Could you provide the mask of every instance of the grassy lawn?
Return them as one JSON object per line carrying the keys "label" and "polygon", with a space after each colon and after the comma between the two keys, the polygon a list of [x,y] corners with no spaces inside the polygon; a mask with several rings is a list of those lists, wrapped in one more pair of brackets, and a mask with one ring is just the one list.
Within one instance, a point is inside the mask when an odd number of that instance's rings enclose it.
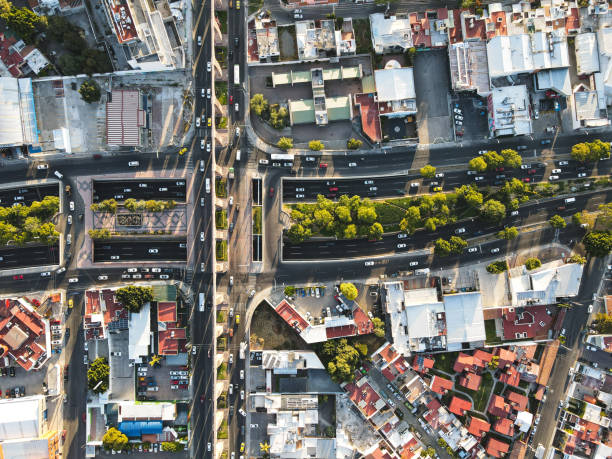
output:
{"label": "grassy lawn", "polygon": [[263,0],[251,0],[253,1],[249,1],[248,10],[249,8],[249,15],[250,15],[256,12],[263,7]]}
{"label": "grassy lawn", "polygon": [[458,352],[448,352],[450,353],[438,354],[434,356],[435,359],[434,368],[443,371],[452,375],[454,373],[453,366],[457,358]]}
{"label": "grassy lawn", "polygon": [[370,23],[368,19],[353,19],[353,27],[355,31],[356,37],[356,50],[357,54],[366,54],[372,52],[373,48],[372,47],[371,34]]}
{"label": "grassy lawn", "polygon": [[474,409],[478,411],[485,411],[487,402],[493,385],[493,380],[492,376],[488,373],[484,373],[482,379],[480,387],[473,398],[474,398]]}
{"label": "grassy lawn", "polygon": [[226,105],[228,101],[228,95],[227,97],[228,91],[228,87],[226,82],[215,82],[215,95],[216,97],[222,105]]}
{"label": "grassy lawn", "polygon": [[216,243],[216,257],[217,261],[227,261],[228,257],[227,242],[226,240],[217,240]]}
{"label": "grassy lawn", "polygon": [[226,348],[226,338],[223,336],[221,336],[217,338],[217,350],[220,351],[224,351]]}
{"label": "grassy lawn", "polygon": [[218,431],[217,436],[218,439],[227,439],[228,437],[228,428],[227,421],[228,420],[224,419]]}
{"label": "grassy lawn", "polygon": [[219,64],[222,68],[227,68],[227,48],[225,47],[215,47],[215,57]]}
{"label": "grassy lawn", "polygon": [[259,235],[263,234],[262,233],[262,207],[260,206],[255,206],[257,207],[253,207],[253,233]]}
{"label": "grassy lawn", "polygon": [[504,387],[504,383],[498,381],[495,385],[493,392],[494,394],[498,395],[502,395],[502,392]]}
{"label": "grassy lawn", "polygon": [[227,12],[225,11],[215,11],[215,15],[218,20],[219,26],[222,34],[227,34],[228,27]]}
{"label": "grassy lawn", "polygon": [[223,363],[217,368],[217,379],[221,379],[222,380],[226,379],[227,375],[226,370],[226,365],[227,364]]}
{"label": "grassy lawn", "polygon": [[224,311],[218,311],[216,318],[216,322],[218,323],[222,323],[225,322],[225,316],[223,312]]}
{"label": "grassy lawn", "polygon": [[216,119],[216,127],[219,129],[225,129],[227,128],[228,122],[227,117],[223,116]]}
{"label": "grassy lawn", "polygon": [[489,343],[500,343],[501,339],[496,335],[495,319],[484,320],[486,336],[486,342]]}

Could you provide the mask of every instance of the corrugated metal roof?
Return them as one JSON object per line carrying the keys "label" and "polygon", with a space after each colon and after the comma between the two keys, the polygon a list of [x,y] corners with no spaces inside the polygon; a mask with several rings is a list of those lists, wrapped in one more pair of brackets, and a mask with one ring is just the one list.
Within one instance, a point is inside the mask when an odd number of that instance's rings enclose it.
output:
{"label": "corrugated metal roof", "polygon": [[107,103],[107,111],[106,115],[107,129],[107,142],[110,145],[125,146],[140,146],[140,128],[144,123],[144,113],[140,108],[140,99],[138,90],[112,90],[112,100]]}

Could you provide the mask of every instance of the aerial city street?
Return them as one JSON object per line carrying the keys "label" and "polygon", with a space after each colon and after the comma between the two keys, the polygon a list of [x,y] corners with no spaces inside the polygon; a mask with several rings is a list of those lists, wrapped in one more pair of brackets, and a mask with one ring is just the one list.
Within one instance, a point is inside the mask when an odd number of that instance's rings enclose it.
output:
{"label": "aerial city street", "polygon": [[197,0],[184,2],[109,0],[0,2],[0,455],[7,459],[74,459],[123,455],[210,459],[280,458],[357,459],[612,458],[612,113],[612,13],[606,0],[526,0],[495,3],[398,0]]}

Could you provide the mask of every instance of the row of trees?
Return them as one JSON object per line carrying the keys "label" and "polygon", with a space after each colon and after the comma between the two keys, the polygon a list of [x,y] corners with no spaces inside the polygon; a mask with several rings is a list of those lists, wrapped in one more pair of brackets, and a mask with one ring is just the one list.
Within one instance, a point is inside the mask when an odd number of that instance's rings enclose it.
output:
{"label": "row of trees", "polygon": [[28,44],[33,44],[37,34],[47,29],[48,23],[47,17],[43,16],[39,16],[29,9],[25,7],[19,8],[15,6],[8,0],[0,0],[0,17],[6,24],[13,31]]}
{"label": "row of trees", "polygon": [[291,218],[295,222],[288,231],[287,235],[292,242],[299,243],[310,237],[315,231],[330,237],[334,235],[339,238],[350,239],[360,236],[367,236],[371,239],[377,240],[381,238],[383,233],[383,226],[377,221],[378,217],[373,202],[367,198],[361,199],[358,195],[350,198],[346,195],[341,196],[337,203],[319,195],[316,204],[297,204],[291,212]]}
{"label": "row of trees", "polygon": [[[293,139],[286,137],[281,137],[277,143],[277,147],[282,149],[286,151],[293,148]],[[310,150],[315,151],[319,151],[324,150],[325,146],[323,142],[319,140],[311,140],[308,145]],[[363,143],[361,140],[351,138],[347,140],[347,148],[351,150],[356,150],[360,148]]]}
{"label": "row of trees", "polygon": [[592,142],[585,142],[576,144],[572,147],[571,154],[572,159],[581,162],[594,162],[602,159],[606,159],[610,157],[610,143],[597,139]]}
{"label": "row of trees", "polygon": [[456,236],[451,236],[449,240],[447,240],[440,238],[435,241],[434,248],[434,253],[439,256],[447,256],[451,254],[461,254],[468,244],[463,238]]}
{"label": "row of trees", "polygon": [[512,149],[505,149],[498,153],[494,151],[489,151],[480,156],[476,157],[469,161],[469,169],[479,172],[483,172],[495,170],[495,169],[500,167],[511,168],[516,168],[520,167],[522,163],[522,159],[518,152]]}
{"label": "row of trees", "polygon": [[[124,201],[123,206],[133,212],[141,212],[145,211],[150,212],[161,212],[175,208],[177,203],[173,200],[168,201],[160,200],[137,200],[133,198],[129,198]],[[104,200],[98,203],[92,203],[90,207],[92,211],[97,212],[116,213],[118,206],[118,202],[112,198],[110,199]]]}
{"label": "row of trees", "polygon": [[20,205],[8,207],[0,207],[0,244],[4,245],[11,243],[18,245],[23,245],[29,242],[35,241],[51,245],[57,242],[60,234],[56,230],[55,225],[47,220],[59,211],[59,198],[55,196],[47,196],[41,201],[34,201],[30,206]]}

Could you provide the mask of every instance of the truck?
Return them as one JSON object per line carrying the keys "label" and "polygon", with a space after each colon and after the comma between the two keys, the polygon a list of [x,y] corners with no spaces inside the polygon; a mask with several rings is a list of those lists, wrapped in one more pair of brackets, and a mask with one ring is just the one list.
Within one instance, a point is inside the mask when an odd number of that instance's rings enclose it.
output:
{"label": "truck", "polygon": [[240,343],[239,355],[240,359],[245,359],[246,341],[245,343],[244,341]]}
{"label": "truck", "polygon": [[205,299],[205,294],[203,293],[199,293],[199,311],[202,312],[204,311]]}
{"label": "truck", "polygon": [[228,175],[229,179],[234,179],[235,175],[233,166],[229,168],[229,173]]}
{"label": "truck", "polygon": [[540,443],[537,448],[535,453],[535,457],[538,459],[542,459],[544,455],[545,451],[545,447]]}
{"label": "truck", "polygon": [[240,86],[240,66],[239,64],[235,64],[234,67],[234,85],[238,86],[239,84]]}

